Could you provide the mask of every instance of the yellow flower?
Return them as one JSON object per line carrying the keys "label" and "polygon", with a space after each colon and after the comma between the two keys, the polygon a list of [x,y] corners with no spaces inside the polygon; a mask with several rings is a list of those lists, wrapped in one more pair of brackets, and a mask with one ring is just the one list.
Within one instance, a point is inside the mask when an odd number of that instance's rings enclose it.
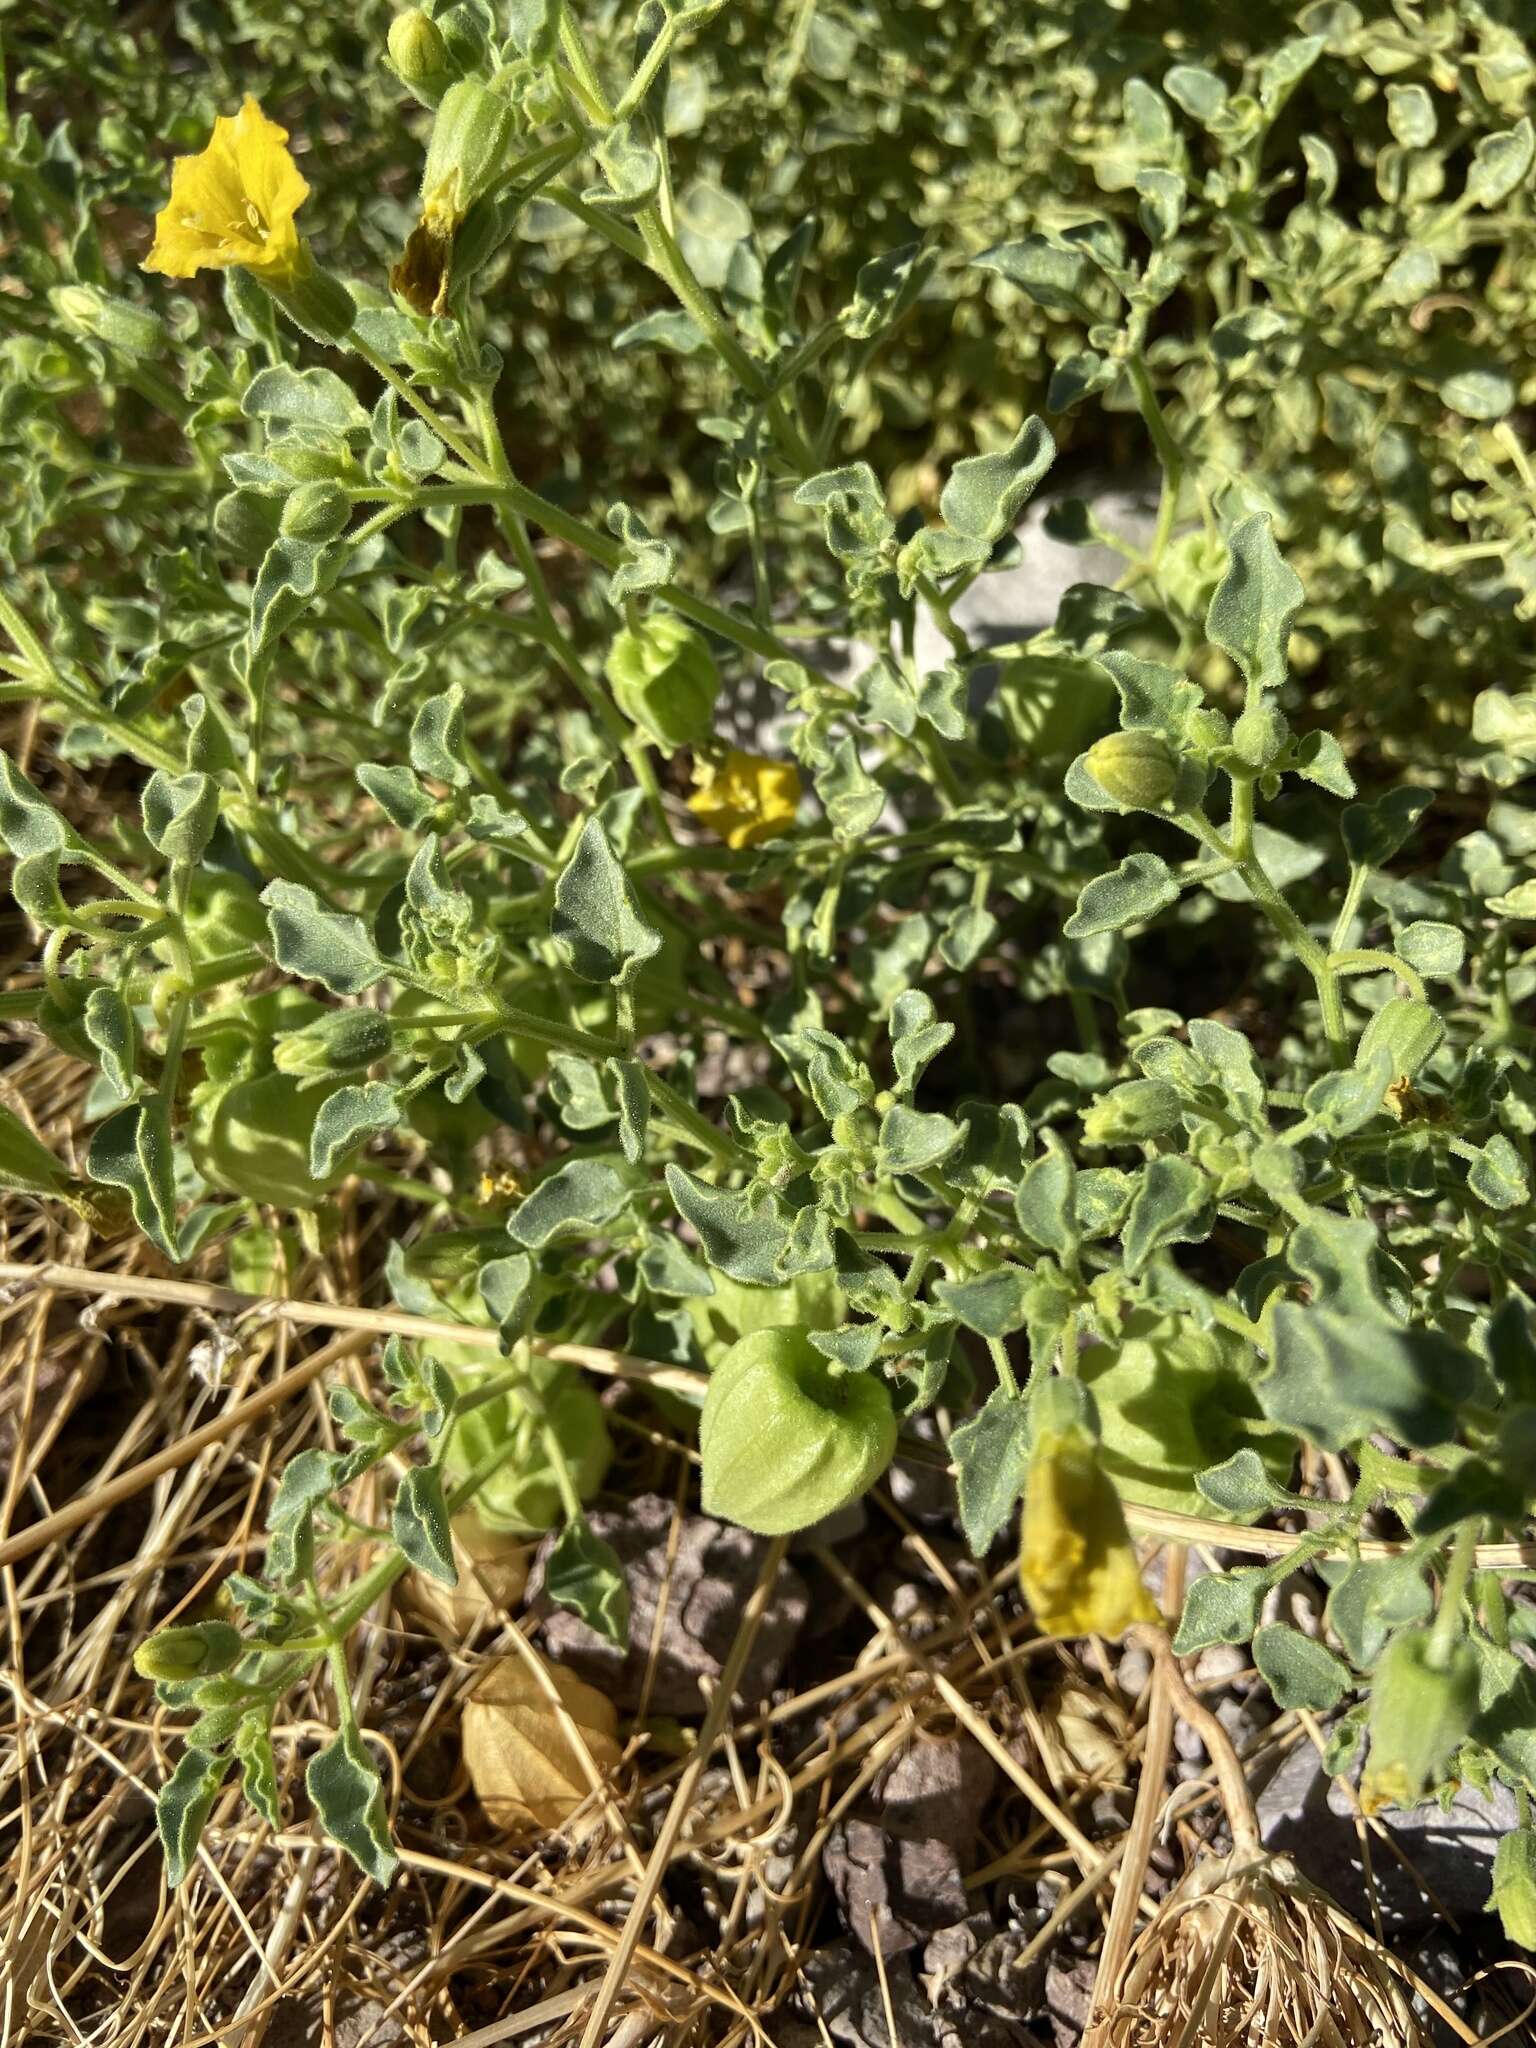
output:
{"label": "yellow flower", "polygon": [[778,836],[793,827],[801,791],[800,777],[794,765],[732,749],[706,786],[688,801],[690,810],[733,849],[747,848]]}
{"label": "yellow flower", "polygon": [[1133,1622],[1157,1620],[1157,1609],[1141,1581],[1137,1559],[1118,1494],[1101,1465],[1096,1444],[1086,1430],[1073,1426],[1060,1430],[1042,1429],[1031,1452],[1022,1523],[1021,1584],[1039,1627],[1048,1634],[1070,1636],[1092,1633],[1116,1638]]}
{"label": "yellow flower", "polygon": [[203,268],[246,267],[277,288],[294,283],[310,269],[309,251],[295,228],[294,217],[310,190],[286,148],[288,132],[266,118],[255,99],[248,94],[237,117],[217,117],[209,144],[199,156],[177,158],[173,166],[170,201],[157,217],[154,244],[141,267],[173,277],[190,277]]}

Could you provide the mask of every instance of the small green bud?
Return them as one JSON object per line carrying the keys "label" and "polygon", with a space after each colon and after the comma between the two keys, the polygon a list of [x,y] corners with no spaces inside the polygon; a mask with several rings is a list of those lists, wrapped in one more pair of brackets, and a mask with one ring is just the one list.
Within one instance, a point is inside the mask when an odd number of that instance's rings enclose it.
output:
{"label": "small green bud", "polygon": [[1504,1836],[1498,1844],[1495,1855],[1490,1909],[1499,1913],[1506,1938],[1524,1948],[1536,1951],[1536,1830],[1525,1828]]}
{"label": "small green bud", "polygon": [[701,744],[710,737],[721,677],[706,642],[688,623],[672,612],[657,612],[619,633],[611,647],[604,669],[619,709],[659,745],[669,750]]}
{"label": "small green bud", "polygon": [[395,17],[388,30],[387,47],[390,61],[401,80],[413,94],[429,105],[435,106],[453,77],[453,70],[443,35],[433,20],[420,7],[412,7]]}
{"label": "small green bud", "polygon": [[785,1534],[808,1526],[862,1495],[887,1467],[896,1447],[896,1421],[887,1384],[873,1373],[838,1373],[800,1327],[758,1329],[733,1344],[712,1373],[700,1420],[704,1509],[760,1534]]}
{"label": "small green bud", "polygon": [[83,337],[99,341],[122,356],[136,362],[149,361],[163,353],[170,335],[164,321],[153,311],[111,297],[94,286],[80,284],[56,288],[48,296],[66,325]]}
{"label": "small green bud", "polygon": [[1100,1097],[1083,1113],[1082,1122],[1086,1143],[1097,1146],[1133,1144],[1163,1136],[1177,1125],[1181,1101],[1174,1087],[1158,1079],[1129,1080]]}
{"label": "small green bud", "polygon": [[1435,1052],[1445,1037],[1445,1025],[1432,1006],[1417,998],[1399,997],[1390,999],[1367,1023],[1357,1047],[1356,1066],[1367,1066],[1376,1050],[1384,1047],[1390,1055],[1394,1077],[1413,1078]]}
{"label": "small green bud", "polygon": [[133,1662],[138,1676],[158,1682],[172,1682],[221,1672],[229,1668],[245,1648],[239,1632],[227,1622],[211,1621],[161,1630],[142,1643],[134,1653]]}
{"label": "small green bud", "polygon": [[1133,728],[1105,735],[1087,753],[1084,764],[1089,775],[1108,796],[1127,807],[1155,809],[1172,795],[1177,781],[1179,764],[1164,738],[1145,728]]}
{"label": "small green bud", "polygon": [[331,1011],[314,1023],[276,1038],[272,1052],[277,1071],[302,1078],[318,1078],[361,1070],[384,1058],[391,1049],[393,1037],[389,1019],[379,1011],[363,1007]]}
{"label": "small green bud", "polygon": [[316,481],[301,485],[288,496],[283,508],[280,524],[282,533],[293,538],[315,542],[324,542],[334,539],[344,530],[351,513],[351,499],[339,485],[331,481]]}
{"label": "small green bud", "polygon": [[1471,1730],[1478,1705],[1478,1656],[1465,1640],[1452,1646],[1443,1663],[1431,1662],[1432,1629],[1405,1630],[1391,1639],[1377,1666],[1372,1687],[1369,1722],[1370,1752],[1361,1787],[1361,1805],[1368,1815],[1389,1806],[1413,1807],[1445,1779],[1458,1749]]}
{"label": "small green bud", "polygon": [[1240,758],[1251,767],[1260,771],[1267,769],[1279,755],[1289,735],[1287,722],[1277,708],[1267,703],[1260,703],[1249,708],[1238,719],[1232,731],[1232,743]]}

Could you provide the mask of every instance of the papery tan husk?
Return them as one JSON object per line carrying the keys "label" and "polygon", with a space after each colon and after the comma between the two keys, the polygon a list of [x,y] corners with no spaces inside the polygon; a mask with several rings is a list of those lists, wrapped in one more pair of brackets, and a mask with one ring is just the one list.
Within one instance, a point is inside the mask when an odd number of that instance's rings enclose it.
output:
{"label": "papery tan husk", "polygon": [[1098,2021],[1105,2048],[1296,2048],[1426,2048],[1430,2039],[1415,2017],[1405,1985],[1378,1944],[1283,1857],[1244,1851],[1197,1864],[1133,1943]]}

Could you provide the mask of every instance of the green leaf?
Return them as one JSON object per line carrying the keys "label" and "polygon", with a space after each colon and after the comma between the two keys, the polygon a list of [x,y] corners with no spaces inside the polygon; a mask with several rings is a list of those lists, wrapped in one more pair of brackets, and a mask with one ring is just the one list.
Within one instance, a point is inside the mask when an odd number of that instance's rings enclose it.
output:
{"label": "green leaf", "polygon": [[142,798],[142,813],[146,833],[153,846],[175,865],[194,864],[204,852],[219,818],[219,788],[210,776],[196,772],[173,777],[158,769],[147,781]]}
{"label": "green leaf", "polygon": [[375,985],[387,970],[361,917],[322,908],[312,888],[277,879],[266,886],[260,899],[268,909],[268,922],[275,962],[291,975],[318,981],[336,995],[356,995]]}
{"label": "green leaf", "polygon": [[46,1194],[54,1193],[67,1184],[69,1177],[66,1167],[34,1135],[15,1113],[0,1104],[0,1189],[8,1192]]}
{"label": "green leaf", "polygon": [[467,787],[472,777],[465,759],[465,730],[462,686],[455,682],[445,691],[426,699],[419,708],[411,725],[409,745],[411,766],[416,772],[457,788]]}
{"label": "green leaf", "polygon": [[86,1001],[83,1021],[86,1035],[99,1054],[102,1072],[118,1096],[127,1097],[133,1093],[136,1070],[136,1031],[132,1009],[119,990],[98,984]]}
{"label": "green leaf", "polygon": [[1228,535],[1229,565],[1211,600],[1206,619],[1207,636],[1232,658],[1249,682],[1258,689],[1278,688],[1288,674],[1287,649],[1290,629],[1305,597],[1301,582],[1283,560],[1275,544],[1269,515],[1253,514]]}
{"label": "green leaf", "polygon": [[1204,1574],[1189,1583],[1182,1614],[1172,1647],[1178,1656],[1192,1655],[1215,1644],[1240,1644],[1252,1639],[1257,1628],[1269,1582],[1263,1568],[1253,1567]]}
{"label": "green leaf", "polygon": [[906,990],[892,1003],[888,1027],[894,1066],[901,1091],[911,1093],[926,1066],[953,1040],[955,1027],[951,1023],[939,1021],[931,998],[923,990]]}
{"label": "green leaf", "polygon": [[618,1104],[620,1145],[627,1163],[637,1166],[643,1158],[650,1114],[651,1100],[646,1070],[640,1061],[630,1058],[610,1057],[605,1068],[614,1081]]}
{"label": "green leaf", "polygon": [[769,1191],[760,1187],[740,1192],[726,1191],[704,1182],[672,1163],[666,1169],[666,1183],[679,1216],[695,1230],[708,1265],[737,1281],[766,1286],[777,1285],[781,1277],[776,1262],[790,1241],[783,1203]]}
{"label": "green leaf", "polygon": [[1426,920],[1412,922],[1398,932],[1394,948],[1401,959],[1424,977],[1455,979],[1461,972],[1466,953],[1465,937],[1457,927],[1446,923]]}
{"label": "green leaf", "polygon": [[1327,1604],[1327,1620],[1355,1666],[1366,1671],[1376,1663],[1394,1629],[1428,1621],[1434,1602],[1421,1566],[1407,1557],[1378,1560],[1355,1560],[1332,1589]]}
{"label": "green leaf", "polygon": [[887,1111],[881,1123],[878,1142],[878,1157],[881,1170],[892,1173],[918,1172],[938,1165],[957,1148],[963,1135],[958,1125],[942,1114],[920,1112],[898,1103]]}
{"label": "green leaf", "polygon": [[1288,1504],[1292,1497],[1273,1480],[1257,1451],[1244,1447],[1222,1462],[1195,1473],[1195,1485],[1200,1494],[1223,1513],[1235,1519],[1248,1521],[1273,1508]]}
{"label": "green leaf", "polygon": [[370,416],[343,380],[332,371],[320,367],[297,371],[281,364],[258,372],[246,389],[241,408],[248,418],[279,421],[283,425],[318,429],[343,436],[368,433]]}
{"label": "green leaf", "polygon": [[1258,1630],[1253,1639],[1253,1658],[1281,1710],[1309,1709],[1316,1712],[1327,1712],[1339,1704],[1352,1683],[1348,1667],[1324,1645],[1283,1623],[1274,1623]]}
{"label": "green leaf", "polygon": [[183,1753],[170,1779],[162,1786],[156,1799],[156,1820],[163,1850],[168,1888],[176,1891],[188,1875],[217,1792],[229,1770],[231,1758],[190,1748]]}
{"label": "green leaf", "polygon": [[1468,1187],[1475,1196],[1490,1207],[1501,1210],[1519,1209],[1530,1199],[1530,1185],[1523,1161],[1511,1140],[1502,1133],[1495,1133],[1473,1159],[1468,1170]]}
{"label": "green leaf", "polygon": [[370,1134],[394,1128],[402,1119],[403,1112],[397,1088],[382,1082],[372,1081],[362,1084],[349,1084],[335,1091],[321,1105],[313,1127],[310,1144],[310,1173],[316,1181],[327,1181],[336,1173],[344,1157]]}
{"label": "green leaf", "polygon": [[1483,136],[1477,143],[1466,184],[1466,197],[1475,205],[1487,208],[1501,204],[1525,181],[1536,155],[1536,133],[1528,116],[1522,118],[1514,129]]}
{"label": "green leaf", "polygon": [[1399,784],[1371,803],[1351,803],[1341,815],[1340,830],[1350,861],[1360,865],[1381,866],[1400,850],[1434,795],[1430,790]]}
{"label": "green leaf", "polygon": [[508,1353],[525,1331],[533,1309],[533,1262],[526,1253],[520,1252],[504,1258],[489,1261],[479,1268],[477,1285],[482,1300],[498,1328],[503,1352]]}
{"label": "green leaf", "polygon": [[1028,1168],[1018,1188],[1014,1207],[1021,1229],[1037,1244],[1070,1262],[1076,1259],[1081,1235],[1075,1211],[1075,1163],[1057,1133],[1049,1131],[1043,1134],[1044,1152]]}
{"label": "green leaf", "polygon": [[242,1794],[273,1830],[282,1826],[282,1816],[278,1786],[277,1767],[269,1730],[264,1714],[258,1712],[242,1717],[235,1737],[234,1756],[242,1766]]}
{"label": "green leaf", "polygon": [[597,817],[591,817],[584,828],[572,858],[557,880],[551,930],[560,953],[574,972],[584,980],[626,988],[632,986],[642,964],[661,950],[661,934],[646,922],[633,889]]}
{"label": "green leaf", "polygon": [[120,1187],[128,1193],[135,1222],[161,1253],[174,1262],[179,1258],[173,1153],[169,1117],[165,1102],[159,1097],[122,1108],[104,1121],[93,1135],[88,1162],[89,1175],[99,1184]]}
{"label": "green leaf", "polygon": [[1211,1183],[1194,1161],[1178,1155],[1165,1155],[1152,1160],[1142,1172],[1122,1237],[1126,1271],[1132,1275],[1139,1273],[1155,1253],[1173,1242],[1197,1242],[1209,1234],[1213,1217]]}
{"label": "green leaf", "polygon": [[266,1562],[267,1575],[281,1584],[294,1584],[313,1567],[313,1519],[316,1508],[326,1501],[337,1484],[344,1461],[336,1455],[314,1448],[297,1454],[287,1462],[267,1514],[267,1526],[269,1537]]}
{"label": "green leaf", "polygon": [[0,752],[0,841],[18,860],[49,852],[61,853],[71,846],[74,837],[61,817],[7,755]]}
{"label": "green leaf", "polygon": [[583,1518],[566,1525],[548,1555],[544,1571],[544,1589],[554,1602],[574,1612],[603,1638],[623,1650],[629,1645],[630,1597],[618,1555],[608,1543],[596,1535]]}
{"label": "green leaf", "polygon": [[972,259],[975,267],[1001,276],[1045,309],[1071,313],[1082,319],[1089,317],[1088,290],[1096,271],[1086,253],[1056,236],[1034,233],[1015,241],[988,248]]}
{"label": "green leaf", "polygon": [[1007,1525],[1024,1488],[1029,1452],[1029,1404],[999,1388],[970,1420],[951,1431],[948,1448],[956,1468],[958,1509],[962,1529],[974,1557],[983,1558]]}
{"label": "green leaf", "polygon": [[931,1288],[934,1298],[968,1328],[989,1339],[1000,1339],[1025,1326],[1029,1297],[1030,1275],[1020,1267],[1009,1265],[959,1281],[936,1281]]}
{"label": "green leaf", "polygon": [[326,1835],[344,1849],[370,1878],[382,1885],[389,1883],[399,1864],[391,1842],[382,1781],[378,1770],[355,1725],[349,1725],[311,1759],[306,1771],[306,1787]]}
{"label": "green leaf", "polygon": [[1091,879],[1081,891],[1076,910],[1063,928],[1066,938],[1079,939],[1122,929],[1133,923],[1145,921],[1178,900],[1179,885],[1165,862],[1153,853],[1137,852],[1127,856],[1113,872]]}
{"label": "green leaf", "polygon": [[402,763],[392,765],[365,763],[358,766],[354,772],[359,785],[384,811],[392,823],[407,831],[415,833],[436,809],[434,799],[423,787],[414,771]]}
{"label": "green leaf", "polygon": [[640,124],[625,120],[607,128],[594,153],[607,181],[607,189],[593,188],[585,194],[587,203],[602,211],[627,215],[641,211],[654,199],[660,184],[661,164],[656,151],[644,140]]}
{"label": "green leaf", "polygon": [[612,1220],[629,1200],[631,1191],[628,1181],[612,1166],[600,1159],[572,1158],[537,1185],[512,1217],[507,1228],[515,1241],[531,1249],[542,1249],[559,1237],[575,1231],[591,1232]]}
{"label": "green leaf", "polygon": [[1376,1047],[1368,1059],[1352,1068],[1329,1072],[1310,1085],[1304,1096],[1304,1107],[1326,1133],[1336,1137],[1347,1137],[1371,1122],[1383,1109],[1386,1093],[1395,1077],[1392,1061],[1386,1047]]}
{"label": "green leaf", "polygon": [[393,1502],[391,1522],[394,1540],[411,1564],[450,1588],[458,1583],[447,1505],[444,1498],[441,1468],[436,1464],[414,1466],[401,1480]]}
{"label": "green leaf", "polygon": [[625,558],[607,581],[609,602],[617,606],[629,599],[648,594],[672,582],[677,568],[676,552],[670,545],[653,537],[643,519],[626,504],[619,502],[610,507],[606,523],[624,544]]}
{"label": "green leaf", "polygon": [[1458,1344],[1432,1331],[1401,1327],[1387,1317],[1352,1315],[1337,1310],[1286,1302],[1273,1311],[1270,1369],[1257,1385],[1265,1414],[1322,1448],[1340,1451],[1381,1429],[1413,1448],[1430,1449],[1455,1437],[1457,1411],[1466,1389],[1475,1383],[1476,1363]]}

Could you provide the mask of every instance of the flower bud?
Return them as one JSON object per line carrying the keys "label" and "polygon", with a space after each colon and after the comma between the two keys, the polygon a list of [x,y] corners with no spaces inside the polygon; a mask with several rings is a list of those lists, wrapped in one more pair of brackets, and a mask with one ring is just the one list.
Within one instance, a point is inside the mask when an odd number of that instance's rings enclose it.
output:
{"label": "flower bud", "polygon": [[82,284],[57,288],[49,295],[54,308],[69,327],[78,334],[100,342],[131,361],[146,362],[162,354],[168,342],[168,327],[156,312],[111,297],[93,286]]}
{"label": "flower bud", "polygon": [[1097,1146],[1132,1144],[1160,1137],[1175,1128],[1180,1116],[1180,1097],[1169,1083],[1153,1079],[1128,1080],[1095,1101],[1081,1116],[1086,1143]]}
{"label": "flower bud", "polygon": [[351,499],[336,482],[316,481],[301,485],[288,496],[283,508],[280,524],[281,533],[294,538],[315,542],[324,542],[334,539],[344,530],[351,513]]}
{"label": "flower bud", "polygon": [[1369,1714],[1370,1751],[1361,1787],[1361,1807],[1369,1815],[1389,1806],[1413,1807],[1444,1779],[1460,1746],[1470,1732],[1478,1706],[1478,1660],[1475,1650],[1465,1641],[1454,1644],[1441,1663],[1431,1661],[1432,1629],[1399,1632],[1388,1644],[1374,1673]]}
{"label": "flower bud", "polygon": [[658,744],[668,750],[701,744],[709,737],[721,678],[705,640],[675,613],[659,612],[620,632],[611,646],[604,669],[620,711]]}
{"label": "flower bud", "polygon": [[1504,1836],[1498,1843],[1493,1866],[1493,1886],[1489,1907],[1499,1913],[1505,1935],[1510,1941],[1529,1950],[1536,1950],[1536,1830],[1525,1828]]}
{"label": "flower bud", "polygon": [[1377,1049],[1384,1047],[1390,1055],[1394,1077],[1413,1078],[1435,1052],[1445,1036],[1445,1025],[1430,1004],[1416,998],[1399,997],[1390,999],[1368,1022],[1357,1047],[1356,1066],[1367,1066]]}
{"label": "flower bud", "polygon": [[274,1043],[273,1058],[278,1072],[303,1078],[316,1078],[358,1071],[385,1057],[391,1049],[393,1035],[388,1017],[370,1007],[334,1010],[310,1025],[281,1035]]}
{"label": "flower bud", "polygon": [[887,1467],[896,1449],[896,1419],[885,1381],[871,1373],[840,1373],[813,1345],[803,1327],[775,1327],[753,1331],[731,1346],[711,1375],[699,1424],[704,1509],[759,1534],[778,1535],[805,1528],[862,1495]]}
{"label": "flower bud", "polygon": [[1097,741],[1084,758],[1084,766],[1094,782],[1116,802],[1131,808],[1157,808],[1171,796],[1177,781],[1178,763],[1164,738],[1146,728],[1133,728],[1109,734]]}
{"label": "flower bud", "polygon": [[387,42],[389,59],[400,79],[414,95],[430,106],[436,106],[453,75],[447,47],[440,30],[420,7],[412,7],[395,17],[389,28]]}
{"label": "flower bud", "polygon": [[224,1621],[211,1621],[161,1630],[142,1643],[133,1654],[134,1670],[142,1677],[158,1682],[177,1681],[225,1671],[245,1648],[240,1632]]}
{"label": "flower bud", "polygon": [[1288,736],[1287,722],[1277,708],[1267,703],[1258,703],[1244,711],[1232,729],[1232,744],[1240,758],[1251,767],[1260,771],[1267,769],[1279,755]]}

